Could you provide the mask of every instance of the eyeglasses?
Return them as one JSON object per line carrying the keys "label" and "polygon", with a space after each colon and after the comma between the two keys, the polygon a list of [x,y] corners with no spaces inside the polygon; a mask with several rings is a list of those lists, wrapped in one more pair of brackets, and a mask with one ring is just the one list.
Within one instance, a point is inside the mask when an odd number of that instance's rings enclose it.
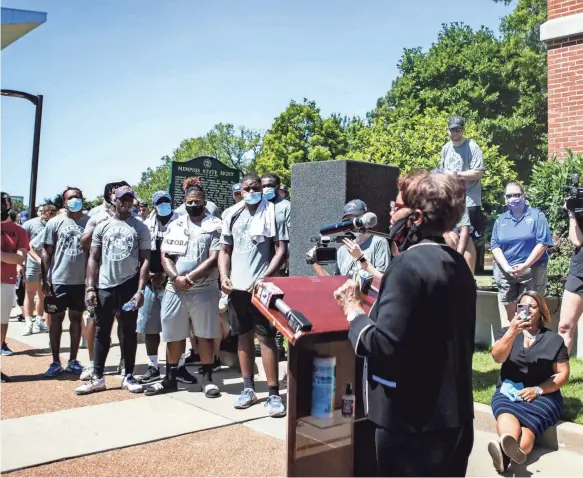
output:
{"label": "eyeglasses", "polygon": [[401,203],[395,201],[391,201],[390,204],[390,208],[391,212],[395,212],[399,210],[400,209],[407,207],[407,206]]}
{"label": "eyeglasses", "polygon": [[522,193],[508,193],[510,194],[505,194],[506,199],[516,198],[520,198],[522,195]]}

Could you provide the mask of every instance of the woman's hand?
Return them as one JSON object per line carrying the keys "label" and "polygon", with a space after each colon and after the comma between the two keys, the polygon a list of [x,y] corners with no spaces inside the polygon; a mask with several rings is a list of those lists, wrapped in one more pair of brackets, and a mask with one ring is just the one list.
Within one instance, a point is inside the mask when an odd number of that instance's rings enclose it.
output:
{"label": "woman's hand", "polygon": [[508,332],[512,334],[512,335],[516,335],[521,332],[525,330],[529,329],[532,324],[530,316],[525,321],[516,313],[509,326]]}
{"label": "woman's hand", "polygon": [[516,394],[521,397],[524,401],[529,402],[533,401],[537,396],[536,392],[534,388],[535,387],[528,387],[521,390]]}
{"label": "woman's hand", "polygon": [[361,258],[363,254],[363,253],[359,245],[354,241],[350,239],[346,238],[344,240],[343,238],[343,243],[346,247],[349,253],[353,258],[357,260]]}
{"label": "woman's hand", "polygon": [[334,292],[334,297],[346,316],[351,310],[362,309],[363,300],[361,291],[359,286],[355,281],[349,280]]}

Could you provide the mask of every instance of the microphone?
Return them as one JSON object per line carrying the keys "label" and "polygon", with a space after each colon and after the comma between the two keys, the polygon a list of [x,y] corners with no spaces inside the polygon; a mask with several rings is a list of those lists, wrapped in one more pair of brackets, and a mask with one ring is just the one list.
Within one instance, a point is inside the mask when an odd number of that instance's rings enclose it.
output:
{"label": "microphone", "polygon": [[312,329],[312,325],[304,315],[297,311],[291,309],[283,300],[284,292],[278,287],[275,284],[267,282],[261,282],[258,286],[258,295],[261,303],[267,307],[276,309],[283,315],[294,332],[309,331]]}
{"label": "microphone", "polygon": [[321,227],[319,231],[321,235],[326,235],[333,234],[345,231],[351,231],[363,229],[370,229],[376,226],[378,221],[377,217],[373,212],[368,212],[360,217],[343,221],[335,224],[331,224]]}

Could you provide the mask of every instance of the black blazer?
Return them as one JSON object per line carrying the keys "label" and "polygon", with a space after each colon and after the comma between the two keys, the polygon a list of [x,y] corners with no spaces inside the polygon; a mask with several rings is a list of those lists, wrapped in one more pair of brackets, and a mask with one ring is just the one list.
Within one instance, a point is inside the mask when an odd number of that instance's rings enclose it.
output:
{"label": "black blazer", "polygon": [[369,419],[379,426],[392,431],[422,432],[464,426],[473,418],[472,369],[476,315],[476,288],[474,279],[463,257],[446,245],[423,241],[392,260],[381,282],[378,299],[369,317],[365,315],[357,316],[351,323],[349,337],[358,355],[368,358],[369,404]]}

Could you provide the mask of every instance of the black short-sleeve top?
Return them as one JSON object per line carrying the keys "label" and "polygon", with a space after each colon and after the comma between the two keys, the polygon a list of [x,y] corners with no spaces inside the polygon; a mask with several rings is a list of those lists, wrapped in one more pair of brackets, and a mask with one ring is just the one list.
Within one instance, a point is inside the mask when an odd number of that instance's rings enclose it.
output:
{"label": "black short-sleeve top", "polygon": [[[510,354],[506,361],[502,364],[499,385],[507,379],[517,383],[521,382],[526,387],[538,386],[554,374],[553,367],[555,363],[569,360],[567,348],[562,337],[549,329],[543,327],[536,336],[534,342],[529,348],[524,348],[524,336],[521,332],[515,337]],[[495,340],[501,339],[509,328],[505,327],[500,329],[496,335]]]}

